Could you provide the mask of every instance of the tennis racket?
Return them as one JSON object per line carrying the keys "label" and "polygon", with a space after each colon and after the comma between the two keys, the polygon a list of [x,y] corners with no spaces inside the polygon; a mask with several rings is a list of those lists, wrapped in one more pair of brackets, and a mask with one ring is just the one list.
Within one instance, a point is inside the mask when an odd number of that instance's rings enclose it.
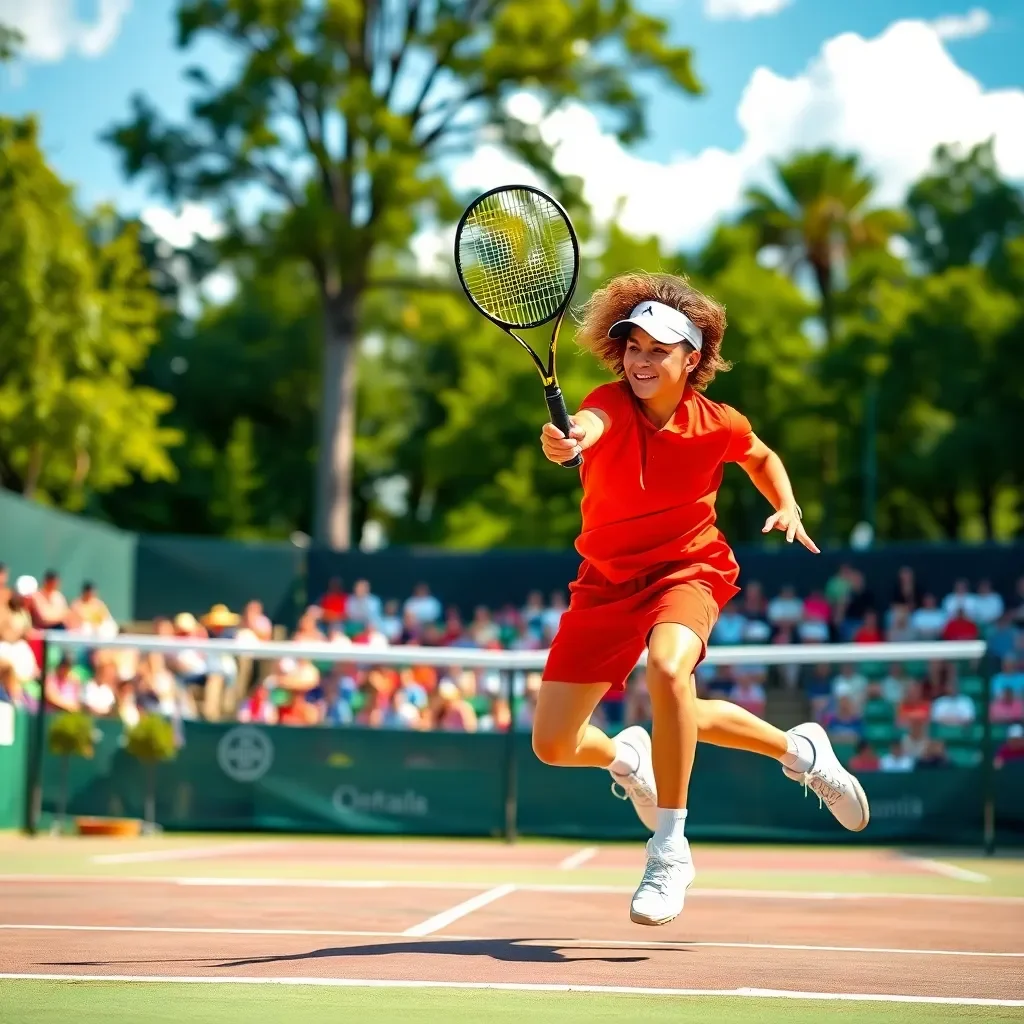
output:
{"label": "tennis racket", "polygon": [[[482,314],[516,340],[531,357],[541,377],[551,422],[568,437],[570,429],[569,415],[555,373],[555,354],[560,326],[578,280],[580,262],[578,241],[567,214],[558,202],[538,188],[522,185],[498,187],[479,196],[464,212],[456,230],[455,261],[460,282],[471,302]],[[516,331],[539,327],[553,320],[546,362]],[[560,465],[573,469],[583,462],[578,454]]]}

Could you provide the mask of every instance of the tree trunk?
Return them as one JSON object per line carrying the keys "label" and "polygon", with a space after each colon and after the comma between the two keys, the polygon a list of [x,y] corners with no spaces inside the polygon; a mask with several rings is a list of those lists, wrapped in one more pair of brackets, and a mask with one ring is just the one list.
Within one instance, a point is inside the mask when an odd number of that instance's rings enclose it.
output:
{"label": "tree trunk", "polygon": [[155,777],[156,767],[154,763],[148,763],[145,770],[146,774],[146,792],[144,814],[146,823],[150,826],[155,825],[156,815],[156,794]]}
{"label": "tree trunk", "polygon": [[989,541],[993,540],[995,536],[994,523],[994,518],[996,498],[996,488],[989,478],[983,477],[979,485],[979,495],[981,512],[985,533],[985,539]]}
{"label": "tree trunk", "polygon": [[352,490],[356,419],[355,404],[357,373],[357,346],[354,297],[346,295],[334,300],[325,300],[323,378],[321,396],[319,446],[316,484],[314,540],[335,550],[347,550],[351,545]]}
{"label": "tree trunk", "polygon": [[36,442],[32,447],[30,458],[23,484],[23,496],[27,499],[34,499],[43,467],[43,447],[41,442]]}
{"label": "tree trunk", "polygon": [[59,828],[59,834],[64,834],[66,827],[66,822],[68,798],[69,757],[65,756],[61,758],[59,804],[58,814]]}
{"label": "tree trunk", "polygon": [[937,516],[947,539],[954,541],[959,538],[959,514],[957,506],[957,496],[955,491],[949,491],[940,496],[937,506]]}

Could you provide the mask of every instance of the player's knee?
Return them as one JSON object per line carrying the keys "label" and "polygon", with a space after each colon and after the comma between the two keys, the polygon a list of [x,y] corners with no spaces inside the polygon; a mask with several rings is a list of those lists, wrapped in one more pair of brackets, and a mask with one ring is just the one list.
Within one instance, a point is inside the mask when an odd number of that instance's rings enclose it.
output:
{"label": "player's knee", "polygon": [[668,657],[654,653],[648,656],[646,675],[648,689],[671,690],[688,688],[689,683],[690,667],[679,665],[679,659],[674,657]]}
{"label": "player's knee", "polygon": [[571,763],[576,747],[575,737],[541,729],[535,727],[532,736],[533,751],[539,760],[550,765],[563,765]]}

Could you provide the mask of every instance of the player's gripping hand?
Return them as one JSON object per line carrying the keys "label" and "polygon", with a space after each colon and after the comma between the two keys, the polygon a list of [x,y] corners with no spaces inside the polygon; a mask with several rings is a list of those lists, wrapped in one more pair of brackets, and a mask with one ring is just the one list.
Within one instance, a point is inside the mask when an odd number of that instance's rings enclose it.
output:
{"label": "player's gripping hand", "polygon": [[573,456],[582,452],[581,443],[585,436],[585,429],[570,418],[571,429],[568,437],[557,427],[549,422],[543,426],[540,438],[542,449],[546,458],[554,463],[561,464],[570,460]]}

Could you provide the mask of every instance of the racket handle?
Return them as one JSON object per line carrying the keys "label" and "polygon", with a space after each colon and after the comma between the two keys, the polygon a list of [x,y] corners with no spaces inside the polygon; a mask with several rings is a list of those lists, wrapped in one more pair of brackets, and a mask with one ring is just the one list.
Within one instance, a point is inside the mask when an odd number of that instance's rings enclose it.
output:
{"label": "racket handle", "polygon": [[[557,427],[568,437],[571,427],[568,412],[560,388],[556,383],[545,387],[545,396],[552,424]],[[575,468],[582,464],[582,455],[576,454],[569,461],[561,463],[562,468]]]}

